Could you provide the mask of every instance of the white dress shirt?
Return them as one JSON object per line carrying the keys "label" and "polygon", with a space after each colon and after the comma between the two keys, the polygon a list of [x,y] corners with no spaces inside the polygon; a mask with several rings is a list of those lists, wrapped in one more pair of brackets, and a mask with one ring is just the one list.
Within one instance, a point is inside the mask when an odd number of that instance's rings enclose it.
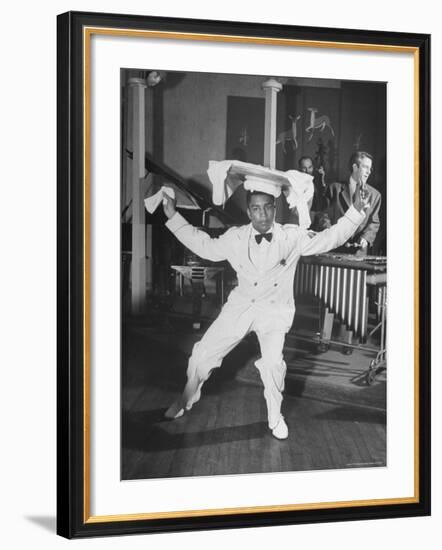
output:
{"label": "white dress shirt", "polygon": [[357,183],[350,175],[349,182],[349,195],[352,202],[353,200],[356,189]]}
{"label": "white dress shirt", "polygon": [[[274,265],[270,261],[269,255],[272,248],[272,241],[268,241],[264,237],[258,245],[255,236],[259,235],[261,234],[252,227],[251,228],[249,240],[249,258],[255,267],[261,272],[270,265]],[[274,226],[272,226],[267,232],[273,234]]]}

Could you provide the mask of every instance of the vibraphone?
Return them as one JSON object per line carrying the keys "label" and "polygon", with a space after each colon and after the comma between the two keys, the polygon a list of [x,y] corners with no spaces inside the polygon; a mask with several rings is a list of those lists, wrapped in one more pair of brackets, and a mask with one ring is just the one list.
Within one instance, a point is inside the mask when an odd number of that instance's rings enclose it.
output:
{"label": "vibraphone", "polygon": [[[370,365],[370,372],[375,368],[379,367],[381,362],[385,362],[386,291],[387,275],[386,257],[374,256],[364,256],[358,257],[351,254],[341,254],[330,253],[313,256],[306,256],[300,259],[295,277],[294,290],[295,295],[308,294],[316,296],[326,310],[333,314],[351,331],[359,338],[361,343],[365,343],[368,335],[369,296],[376,306],[377,325],[370,334],[374,333],[377,329],[381,329],[381,343],[375,359]],[[372,348],[364,348],[375,352]]]}

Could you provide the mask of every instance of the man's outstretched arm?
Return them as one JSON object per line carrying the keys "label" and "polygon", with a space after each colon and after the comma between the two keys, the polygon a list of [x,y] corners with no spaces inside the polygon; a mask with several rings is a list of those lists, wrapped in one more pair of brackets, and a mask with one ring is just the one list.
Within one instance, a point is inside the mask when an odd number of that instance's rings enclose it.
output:
{"label": "man's outstretched arm", "polygon": [[183,245],[190,249],[194,253],[200,257],[212,261],[221,261],[227,259],[227,250],[224,235],[218,238],[212,238],[205,232],[194,227],[182,216],[176,211],[176,201],[164,193],[163,208],[164,212],[168,219],[166,225],[169,229]]}
{"label": "man's outstretched arm", "polygon": [[311,233],[306,233],[300,244],[300,255],[308,255],[324,253],[334,249],[344,244],[355,232],[365,217],[365,213],[369,207],[368,198],[364,198],[364,192],[358,184],[354,197],[354,203],[338,221],[336,224],[325,230],[312,236]]}

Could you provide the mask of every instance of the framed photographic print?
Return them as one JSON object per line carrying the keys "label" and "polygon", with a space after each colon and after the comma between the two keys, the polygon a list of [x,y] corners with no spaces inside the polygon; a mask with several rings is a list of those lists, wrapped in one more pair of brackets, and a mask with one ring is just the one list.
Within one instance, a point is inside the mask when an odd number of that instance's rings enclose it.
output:
{"label": "framed photographic print", "polygon": [[58,533],[66,538],[427,515],[430,511],[430,39],[429,35],[71,12],[58,16]]}

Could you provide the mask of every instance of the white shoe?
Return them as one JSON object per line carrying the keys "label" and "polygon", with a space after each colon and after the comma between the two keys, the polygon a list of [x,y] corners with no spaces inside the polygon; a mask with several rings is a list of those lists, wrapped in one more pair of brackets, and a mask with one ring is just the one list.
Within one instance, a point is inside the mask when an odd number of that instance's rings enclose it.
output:
{"label": "white shoe", "polygon": [[182,397],[176,401],[169,407],[165,413],[165,417],[169,419],[176,419],[182,416],[185,412],[190,410],[194,404],[200,399],[201,395],[201,390],[203,383],[202,381],[198,386],[194,394],[189,400],[185,406],[183,407],[182,401]]}
{"label": "white shoe", "polygon": [[182,408],[181,407],[179,402],[174,402],[166,411],[164,416],[169,419],[176,419],[184,415],[184,409]]}
{"label": "white shoe", "polygon": [[283,440],[288,438],[288,428],[286,423],[285,422],[283,417],[281,415],[281,417],[278,423],[275,428],[272,429],[272,435],[276,438],[280,440]]}

